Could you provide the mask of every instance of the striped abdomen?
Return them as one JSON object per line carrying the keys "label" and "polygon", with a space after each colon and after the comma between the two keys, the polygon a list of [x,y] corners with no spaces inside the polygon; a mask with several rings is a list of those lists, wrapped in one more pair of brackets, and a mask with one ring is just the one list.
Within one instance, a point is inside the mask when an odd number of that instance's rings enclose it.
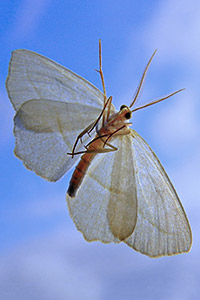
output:
{"label": "striped abdomen", "polygon": [[95,157],[96,153],[86,153],[81,156],[81,160],[80,161],[76,167],[74,171],[71,179],[69,185],[68,190],[67,192],[70,197],[75,197],[75,195],[82,181],[89,166],[93,158]]}
{"label": "striped abdomen", "polygon": [[[72,177],[70,181],[69,186],[67,193],[68,193],[70,197],[75,197],[75,195],[82,181],[89,166],[91,162],[98,152],[98,149],[102,149],[103,148],[104,142],[103,137],[102,139],[98,139],[94,141],[89,145],[88,150],[89,151],[95,151],[93,152],[87,152],[82,155],[81,158],[80,162],[79,162],[74,171]],[[105,133],[103,131],[103,130],[101,132]]]}

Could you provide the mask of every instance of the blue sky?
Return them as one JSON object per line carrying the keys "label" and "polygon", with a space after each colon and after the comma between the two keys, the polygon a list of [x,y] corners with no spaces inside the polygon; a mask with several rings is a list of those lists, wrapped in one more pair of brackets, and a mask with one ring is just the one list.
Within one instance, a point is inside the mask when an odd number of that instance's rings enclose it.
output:
{"label": "blue sky", "polygon": [[[25,0],[23,1],[1,1],[0,36],[1,53],[0,58],[0,99],[1,103],[0,118],[1,185],[0,196],[1,201],[0,218],[0,294],[1,300],[24,299],[98,299],[177,299],[198,299],[200,291],[199,283],[200,271],[199,255],[200,251],[199,219],[200,205],[199,178],[200,150],[199,130],[200,126],[199,84],[200,72],[200,4],[198,0],[140,1],[81,1]],[[14,111],[6,93],[5,84],[11,52],[13,50],[23,48],[32,50],[51,58],[82,76],[101,89],[100,79],[94,69],[98,68],[98,38],[102,38],[103,58],[103,67],[106,83],[107,95],[113,95],[115,107],[119,108],[123,104],[129,104],[144,68],[154,49],[158,49],[146,79],[141,101],[157,98],[180,88],[187,89],[169,100],[134,114],[132,119],[133,127],[150,145],[158,156],[177,190],[189,219],[193,234],[193,244],[191,253],[157,259],[151,259],[140,254],[125,245],[104,245],[99,242],[87,243],[76,229],[68,213],[65,196],[71,174],[66,175],[57,183],[49,183],[24,168],[21,161],[13,155],[14,139],[12,131]]]}

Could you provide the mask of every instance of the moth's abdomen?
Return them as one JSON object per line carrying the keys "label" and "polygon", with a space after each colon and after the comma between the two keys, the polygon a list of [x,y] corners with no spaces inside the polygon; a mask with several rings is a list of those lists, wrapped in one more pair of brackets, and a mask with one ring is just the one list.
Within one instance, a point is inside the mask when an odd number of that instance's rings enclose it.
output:
{"label": "moth's abdomen", "polygon": [[81,183],[90,164],[92,160],[95,156],[97,153],[101,153],[104,148],[104,144],[106,140],[107,137],[115,131],[115,127],[113,130],[113,125],[111,125],[112,131],[109,129],[109,126],[105,127],[102,127],[98,135],[90,144],[86,151],[86,153],[81,156],[81,160],[80,161],[76,167],[73,174],[69,184],[69,187],[67,192],[70,197],[75,197],[77,191]]}
{"label": "moth's abdomen", "polygon": [[84,153],[86,154],[82,155],[80,162],[79,162],[74,171],[71,179],[69,185],[67,192],[70,197],[75,197],[77,191],[82,181],[89,166],[96,153]]}

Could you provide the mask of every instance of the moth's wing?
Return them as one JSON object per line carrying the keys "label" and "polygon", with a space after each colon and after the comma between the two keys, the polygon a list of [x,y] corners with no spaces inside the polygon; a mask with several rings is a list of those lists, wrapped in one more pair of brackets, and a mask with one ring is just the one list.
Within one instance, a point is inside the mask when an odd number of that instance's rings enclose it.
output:
{"label": "moth's wing", "polygon": [[18,157],[22,159],[26,167],[34,171],[39,175],[52,181],[58,180],[62,175],[75,164],[79,156],[72,158],[66,154],[71,151],[77,136],[81,132],[91,123],[95,121],[103,107],[104,97],[100,91],[86,80],[55,62],[34,52],[26,50],[17,50],[12,53],[6,85],[9,97],[17,113],[14,120],[15,126],[14,131],[16,138],[16,145],[15,152]]}
{"label": "moth's wing", "polygon": [[[132,145],[132,154],[134,158],[134,175],[136,181],[132,184],[137,186],[137,198],[138,202],[137,219],[136,225],[134,231],[131,236],[126,239],[125,243],[136,250],[151,257],[157,257],[165,255],[171,255],[189,251],[192,243],[192,236],[190,226],[183,208],[175,190],[159,160],[148,145],[136,132],[132,130],[130,141]],[[130,173],[126,176],[132,176]]]}
{"label": "moth's wing", "polygon": [[[6,83],[6,85],[9,97],[16,111],[17,111],[25,101],[33,99],[42,99],[55,100],[69,103],[90,105],[102,109],[104,98],[103,94],[94,86],[90,83],[76,74],[53,61],[43,56],[28,50],[13,50],[9,66],[9,71]],[[113,105],[111,109],[114,109]]]}
{"label": "moth's wing", "polygon": [[[26,167],[34,171],[39,175],[51,181],[56,181],[76,163],[80,156],[76,154],[73,158],[66,153],[71,153],[76,138],[81,131],[94,121],[101,111],[101,109],[91,106],[83,104],[68,103],[64,102],[42,99],[28,100],[23,104],[21,106],[14,119],[14,132],[16,139],[15,155],[24,161],[23,162]],[[88,137],[87,133],[82,140],[83,144],[79,142],[77,146],[76,151],[84,150],[83,145],[86,145]]]}
{"label": "moth's wing", "polygon": [[132,131],[129,135],[116,137],[112,143],[119,149],[115,152],[97,155],[89,167],[75,198],[70,198],[67,194],[67,200],[70,213],[77,227],[88,241],[97,240],[104,242],[118,242],[123,241],[136,250],[151,257],[176,254],[189,251],[191,244],[191,232],[189,224],[183,208],[173,187],[163,168],[155,155],[149,147],[136,132]]}
{"label": "moth's wing", "polygon": [[71,216],[78,229],[82,232],[87,241],[99,240],[106,243],[113,242],[119,242],[123,240],[133,232],[136,223],[137,215],[137,202],[136,189],[134,177],[134,166],[130,138],[127,136],[119,136],[112,141],[112,144],[119,149],[116,151],[103,154],[97,154],[88,169],[81,185],[77,192],[75,198],[71,198],[67,193],[67,200],[70,213]]}

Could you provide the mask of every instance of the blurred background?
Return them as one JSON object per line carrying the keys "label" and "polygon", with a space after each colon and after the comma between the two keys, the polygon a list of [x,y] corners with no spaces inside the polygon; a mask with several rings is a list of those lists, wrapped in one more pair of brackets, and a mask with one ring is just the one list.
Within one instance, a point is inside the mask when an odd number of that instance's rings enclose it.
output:
{"label": "blurred background", "polygon": [[[137,299],[199,299],[200,256],[200,195],[199,186],[200,144],[199,136],[200,122],[199,116],[200,110],[199,88],[200,68],[200,2],[196,0],[156,0],[152,1],[138,0],[93,1],[51,0],[9,0],[0,2],[0,149],[0,186],[0,300],[27,299],[70,299],[82,300]],[[105,245],[99,242],[88,243],[78,231],[69,216],[65,198],[71,172],[56,183],[49,183],[25,168],[20,160],[15,157],[13,151],[14,147],[13,124],[14,111],[6,93],[5,82],[12,50],[23,48],[35,51],[56,61],[82,76],[101,89],[101,83],[98,73],[94,71],[98,66],[98,39],[102,38],[103,64],[107,94],[113,96],[113,102],[117,109],[123,104],[129,105],[147,62],[154,50],[158,49],[149,70],[141,98],[141,102],[157,98],[181,88],[187,89],[166,101],[135,113],[132,119],[133,127],[151,146],[163,164],[179,195],[190,222],[193,234],[193,244],[190,253],[176,256],[151,259],[134,251],[123,243]]]}

